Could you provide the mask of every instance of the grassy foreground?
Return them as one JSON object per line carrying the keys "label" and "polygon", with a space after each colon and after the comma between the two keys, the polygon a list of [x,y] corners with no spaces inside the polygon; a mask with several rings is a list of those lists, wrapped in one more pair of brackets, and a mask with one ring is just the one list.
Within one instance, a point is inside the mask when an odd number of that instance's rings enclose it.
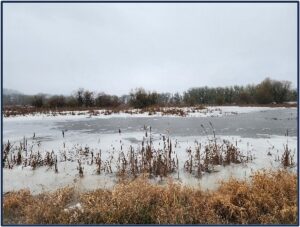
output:
{"label": "grassy foreground", "polygon": [[276,172],[264,171],[255,173],[249,181],[232,179],[221,184],[220,188],[215,191],[204,191],[188,188],[171,182],[166,186],[159,186],[148,183],[146,179],[140,178],[130,182],[118,183],[112,191],[99,189],[91,192],[79,192],[72,188],[64,188],[51,193],[45,193],[34,196],[27,190],[7,193],[4,197],[4,224],[15,224],[19,223],[28,224],[84,224],[117,223],[166,224],[253,224],[297,224],[297,178],[296,174],[281,170]]}

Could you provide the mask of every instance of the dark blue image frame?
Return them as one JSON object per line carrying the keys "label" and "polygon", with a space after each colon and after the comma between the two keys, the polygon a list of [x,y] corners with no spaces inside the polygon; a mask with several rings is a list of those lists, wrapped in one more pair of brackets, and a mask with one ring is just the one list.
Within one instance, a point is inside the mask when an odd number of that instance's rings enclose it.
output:
{"label": "dark blue image frame", "polygon": [[[257,4],[259,3],[282,4],[296,4],[297,8],[297,101],[297,162],[297,205],[298,203],[297,212],[297,223],[290,226],[299,226],[299,2],[297,1],[242,1],[194,1],[132,1],[84,1],[25,1],[13,1],[1,1],[1,150],[1,165],[2,165],[3,137],[3,75],[3,6],[6,4],[15,4],[19,3],[24,4],[45,3],[54,4],[65,3],[69,4],[86,3],[96,3],[103,4],[107,3],[114,4],[122,4],[139,3],[137,4],[150,3],[156,4],[163,3],[169,3],[178,4],[182,3],[186,4],[195,3],[193,4],[210,3],[217,3],[221,4],[232,3],[240,4],[247,3],[253,3]],[[16,224],[3,224],[3,217],[3,165],[1,167],[1,225],[6,226],[16,226]],[[19,224],[18,226],[32,226],[34,225]],[[38,224],[33,226],[44,226],[45,225]],[[282,225],[276,224],[271,225],[274,226],[280,226]],[[65,225],[53,225],[56,226],[67,226]],[[254,226],[252,225],[245,225],[248,226]],[[132,226],[131,224],[126,226]],[[87,226],[85,225],[79,225],[82,226]],[[212,226],[217,226],[215,225],[209,225]],[[254,225],[257,226],[257,224]]]}

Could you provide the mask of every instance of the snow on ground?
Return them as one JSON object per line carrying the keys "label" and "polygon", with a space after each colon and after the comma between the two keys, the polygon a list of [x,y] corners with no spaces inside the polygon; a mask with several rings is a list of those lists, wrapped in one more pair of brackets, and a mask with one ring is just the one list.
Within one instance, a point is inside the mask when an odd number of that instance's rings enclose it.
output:
{"label": "snow on ground", "polygon": [[[122,111],[118,113],[112,113],[106,116],[105,114],[107,110],[97,110],[100,114],[95,116],[91,115],[88,111],[64,111],[59,114],[50,113],[48,114],[40,114],[40,113],[33,115],[31,114],[23,116],[16,116],[4,117],[4,121],[21,121],[28,120],[32,121],[45,120],[77,120],[89,118],[97,118],[106,119],[110,118],[145,117],[182,117],[177,115],[165,115],[161,112],[152,113],[146,112],[140,114],[138,109],[133,109],[131,113],[127,113]],[[246,113],[264,111],[278,109],[283,109],[286,107],[251,107],[229,106],[209,106],[205,109],[199,110],[192,107],[176,108],[161,108],[165,110],[171,109],[182,110],[187,114],[186,117],[220,117],[226,115],[242,114]],[[292,108],[296,109],[296,107],[288,107]]]}

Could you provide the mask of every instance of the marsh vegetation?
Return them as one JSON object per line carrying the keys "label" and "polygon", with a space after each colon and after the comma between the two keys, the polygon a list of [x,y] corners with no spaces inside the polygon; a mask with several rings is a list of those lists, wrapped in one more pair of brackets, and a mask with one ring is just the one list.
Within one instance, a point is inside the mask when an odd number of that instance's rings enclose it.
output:
{"label": "marsh vegetation", "polygon": [[4,223],[9,224],[114,224],[297,224],[297,175],[286,171],[278,171],[274,172],[265,171],[254,173],[249,180],[241,180],[231,179],[227,182],[223,182],[217,191],[203,191],[182,186],[171,181],[164,186],[150,184],[147,179],[140,177],[133,181],[124,181],[119,183],[111,190],[98,189],[93,191],[85,192],[77,191],[73,188],[63,188],[51,193],[43,193],[39,195],[32,195],[29,190],[23,190],[6,193],[4,197]]}
{"label": "marsh vegetation", "polygon": [[[123,110],[130,118],[119,115],[110,118],[115,114],[113,110],[93,110],[66,112],[52,112],[49,118],[46,111],[39,121],[40,114],[22,117],[5,116],[6,140],[3,147],[4,195],[4,222],[12,224],[18,223],[61,224],[140,223],[177,224],[270,224],[274,223],[295,224],[297,220],[297,193],[295,168],[297,164],[295,157],[296,149],[294,109],[230,107],[205,107],[201,105],[187,108],[171,107],[148,107],[144,109]],[[251,129],[244,123],[246,119],[255,119],[249,122]],[[287,132],[282,126],[291,127]],[[246,132],[245,137],[237,136]],[[70,120],[72,116],[81,117]],[[139,114],[145,117],[138,118]],[[226,128],[231,125],[232,129]]]}

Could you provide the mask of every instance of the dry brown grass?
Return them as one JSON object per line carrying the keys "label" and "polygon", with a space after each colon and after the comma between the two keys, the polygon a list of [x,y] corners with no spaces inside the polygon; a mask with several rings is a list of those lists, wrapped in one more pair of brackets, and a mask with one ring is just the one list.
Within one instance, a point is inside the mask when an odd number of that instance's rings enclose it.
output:
{"label": "dry brown grass", "polygon": [[4,197],[4,224],[11,224],[24,223],[29,224],[97,224],[103,223],[110,224],[115,223],[146,224],[151,223],[168,224],[297,224],[297,178],[296,174],[281,170],[274,172],[268,171],[258,172],[253,175],[249,181],[232,179],[227,182],[223,182],[217,191],[204,191],[188,188],[171,182],[166,186],[151,185],[145,178],[138,178],[132,181],[118,183],[112,191],[99,189],[89,192],[77,192],[71,188],[64,188],[52,193],[46,193],[35,196],[31,195],[29,191],[24,190],[7,193]]}
{"label": "dry brown grass", "polygon": [[[159,106],[152,106],[143,108],[136,112],[132,108],[127,105],[119,105],[121,106],[103,108],[99,107],[64,107],[56,108],[44,107],[38,108],[30,106],[4,106],[4,110],[3,113],[5,117],[22,116],[29,115],[44,114],[56,116],[57,115],[66,115],[65,111],[72,111],[71,115],[75,115],[74,111],[87,111],[92,116],[96,116],[100,114],[99,109],[105,109],[104,115],[110,115],[114,113],[118,113],[123,112],[131,114],[136,113],[143,113],[148,112],[149,116],[160,112],[164,115],[186,116],[190,112],[195,112],[200,111],[206,109],[205,105],[200,105],[192,106],[192,109],[186,112],[179,108],[182,107],[188,107],[184,105],[180,106],[168,106],[166,108]],[[284,107],[288,108],[293,107],[297,107],[297,103],[290,104],[288,103],[284,103],[280,104],[252,104],[238,105],[244,107]],[[226,104],[226,106],[236,106],[236,104]],[[214,106],[213,104],[209,106]]]}
{"label": "dry brown grass", "polygon": [[[97,116],[102,114],[105,115],[109,115],[122,112],[129,114],[141,114],[146,112],[150,115],[153,115],[159,112],[163,115],[187,116],[187,113],[181,109],[177,107],[172,107],[164,108],[157,106],[146,107],[141,109],[133,109],[129,106],[109,107],[105,108],[95,107],[74,107],[52,108],[47,107],[37,108],[29,106],[9,106],[4,108],[4,116],[7,117],[22,116],[31,115],[44,114],[52,116],[64,115],[70,114],[65,112],[71,112],[72,115],[80,115],[85,113],[75,113],[75,111],[86,111],[91,116]],[[196,106],[193,110],[195,112],[206,108],[203,106]],[[105,110],[101,113],[99,110]]]}
{"label": "dry brown grass", "polygon": [[[111,107],[107,108],[93,107],[64,107],[56,108],[44,107],[38,108],[30,106],[6,106],[5,105],[3,115],[4,113],[4,117],[8,117],[21,116],[43,114],[54,116],[61,115],[61,116],[70,114],[73,115],[80,115],[85,113],[75,113],[75,111],[87,111],[87,113],[91,116],[95,116],[100,115],[99,109],[100,110],[107,110],[102,114],[107,115],[109,115],[113,113],[117,113],[130,109],[129,107],[125,106]],[[71,112],[72,113],[67,113],[67,112]]]}

